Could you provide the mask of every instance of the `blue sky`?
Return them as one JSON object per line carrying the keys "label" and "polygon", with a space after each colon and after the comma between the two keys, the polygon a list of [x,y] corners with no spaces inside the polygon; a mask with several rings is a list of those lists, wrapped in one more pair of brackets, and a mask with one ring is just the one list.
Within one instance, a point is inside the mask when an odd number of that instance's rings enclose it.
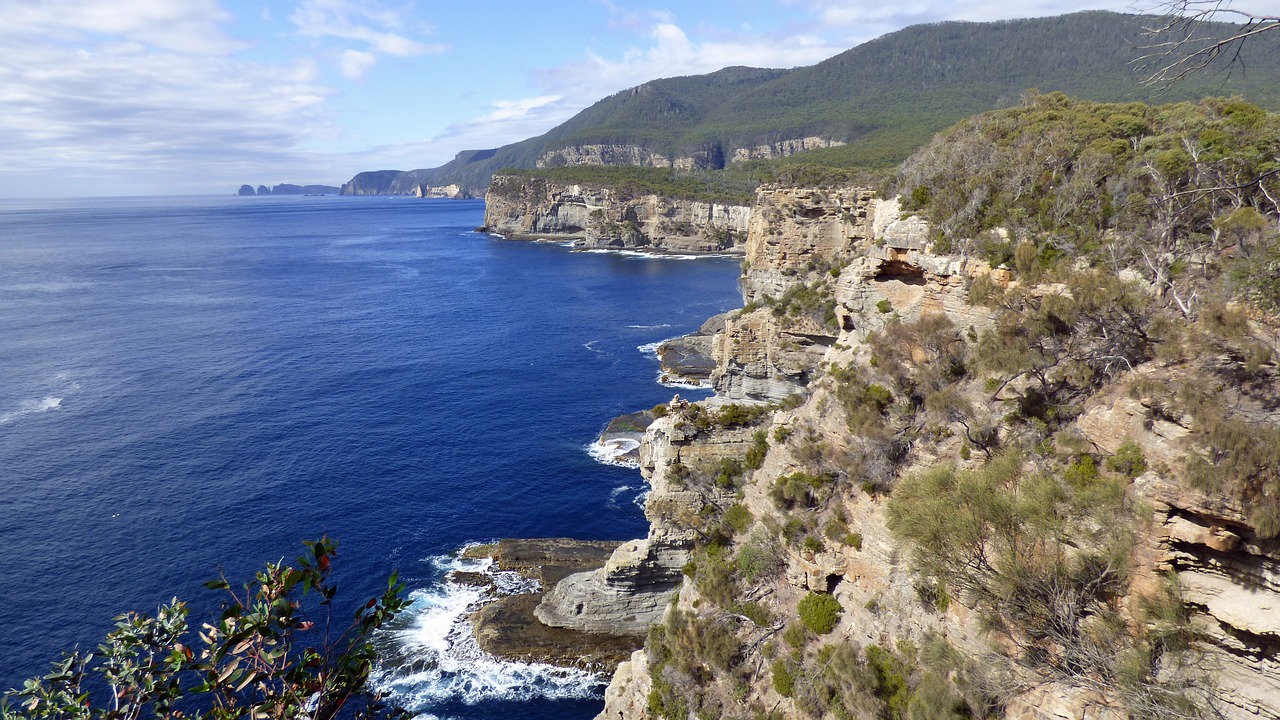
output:
{"label": "blue sky", "polygon": [[340,184],[361,170],[431,168],[462,150],[497,146],[542,133],[604,96],[654,78],[707,72],[730,65],[789,67],[811,64],[882,34],[919,22],[1045,16],[1095,7],[1130,12],[1144,8],[1123,0],[1018,2],[910,0],[685,0],[681,2],[441,0],[0,0],[0,197],[212,193],[232,192],[240,184],[314,183]]}

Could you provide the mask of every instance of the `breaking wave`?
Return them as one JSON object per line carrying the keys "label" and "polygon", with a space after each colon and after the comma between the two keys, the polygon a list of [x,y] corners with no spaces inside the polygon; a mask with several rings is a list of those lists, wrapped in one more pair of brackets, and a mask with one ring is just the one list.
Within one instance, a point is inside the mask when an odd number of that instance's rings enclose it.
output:
{"label": "breaking wave", "polygon": [[[541,663],[514,662],[497,658],[482,650],[475,638],[469,616],[486,603],[500,596],[538,591],[538,582],[515,573],[495,570],[490,559],[474,560],[459,555],[431,558],[432,563],[447,575],[435,586],[410,593],[411,606],[405,613],[408,623],[392,631],[383,654],[385,666],[378,670],[372,684],[411,712],[427,717],[442,705],[456,703],[471,705],[492,701],[517,702],[539,699],[583,699],[600,697],[605,680],[600,674]],[[456,571],[483,575],[492,585],[465,584],[453,581],[448,574]]]}
{"label": "breaking wave", "polygon": [[629,250],[623,250],[600,248],[594,248],[581,251],[596,254],[610,254],[647,259],[668,260],[696,260],[708,257],[707,255],[679,254],[672,254],[648,252]]}
{"label": "breaking wave", "polygon": [[598,462],[608,465],[636,469],[640,467],[639,462],[622,457],[640,447],[640,441],[629,438],[613,438],[602,442],[598,441],[587,446],[587,453]]}
{"label": "breaking wave", "polygon": [[0,415],[0,425],[9,424],[26,415],[41,413],[59,408],[64,398],[60,397],[46,397],[42,399],[22,401],[16,410]]}

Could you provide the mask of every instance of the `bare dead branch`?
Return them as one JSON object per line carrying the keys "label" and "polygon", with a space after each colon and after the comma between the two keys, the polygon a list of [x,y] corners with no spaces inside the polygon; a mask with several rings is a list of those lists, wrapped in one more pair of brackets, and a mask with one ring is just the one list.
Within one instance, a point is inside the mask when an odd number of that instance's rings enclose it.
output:
{"label": "bare dead branch", "polygon": [[[1168,87],[1207,69],[1221,58],[1228,58],[1227,68],[1244,68],[1242,50],[1246,44],[1261,35],[1280,30],[1280,15],[1265,15],[1248,12],[1231,7],[1231,0],[1172,0],[1158,4],[1152,9],[1155,16],[1142,30],[1150,42],[1141,48],[1148,52],[1133,63],[1145,74],[1144,85]],[[1224,34],[1217,32],[1225,24],[1236,24],[1234,31]]]}

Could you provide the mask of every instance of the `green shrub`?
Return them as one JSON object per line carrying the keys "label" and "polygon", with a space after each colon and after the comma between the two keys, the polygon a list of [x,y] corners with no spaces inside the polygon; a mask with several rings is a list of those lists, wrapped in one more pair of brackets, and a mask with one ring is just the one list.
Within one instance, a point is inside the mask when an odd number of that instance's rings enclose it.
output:
{"label": "green shrub", "polygon": [[1064,479],[1073,487],[1079,489],[1091,488],[1099,480],[1099,473],[1094,457],[1086,454],[1068,466],[1064,471]]}
{"label": "green shrub", "polygon": [[778,508],[783,509],[798,505],[804,507],[811,507],[817,504],[818,492],[831,484],[834,478],[828,474],[815,475],[803,472],[797,472],[778,477],[770,490],[770,496]]}
{"label": "green shrub", "polygon": [[779,659],[774,662],[771,669],[772,681],[773,688],[784,697],[793,697],[795,690],[795,677],[789,668],[787,661]]}
{"label": "green shrub", "polygon": [[696,550],[693,556],[694,574],[690,577],[701,594],[716,605],[725,606],[729,605],[737,595],[738,589],[734,576],[735,564],[731,562],[724,547],[720,545],[712,544]]}
{"label": "green shrub", "polygon": [[936,610],[941,613],[945,613],[949,607],[951,599],[947,591],[945,583],[939,580],[930,578],[919,578],[914,584],[914,588],[921,603]]}
{"label": "green shrub", "polygon": [[801,625],[793,624],[789,624],[784,631],[783,636],[784,641],[792,648],[798,650],[803,648],[808,638],[805,628]]}
{"label": "green shrub", "polygon": [[745,470],[741,461],[735,458],[723,458],[718,462],[716,473],[714,480],[715,485],[722,488],[730,488],[736,486],[743,475]]}
{"label": "green shrub", "polygon": [[877,302],[876,307],[880,313],[885,314],[892,312],[892,303],[887,299],[882,299]]}
{"label": "green shrub", "polygon": [[[154,617],[129,612],[116,618],[115,627],[93,655],[73,651],[53,663],[53,672],[30,680],[0,701],[0,716],[7,720],[44,719],[113,720],[156,717],[337,717],[341,709],[344,717],[399,718],[402,712],[386,704],[366,685],[376,656],[373,638],[382,627],[409,604],[394,573],[382,594],[359,604],[351,624],[339,635],[324,623],[307,620],[325,618],[338,588],[331,582],[330,565],[338,544],[326,537],[304,543],[307,551],[292,565],[276,561],[257,573],[253,581],[235,589],[224,577],[205,584],[221,596],[221,612],[194,632],[188,630],[188,605],[176,599],[160,607]],[[90,704],[89,687],[99,688],[111,702]]]}
{"label": "green shrub", "polygon": [[905,666],[902,660],[891,651],[874,644],[865,647],[866,663],[871,676],[873,693],[886,704],[889,718],[905,718],[910,695]]}
{"label": "green shrub", "polygon": [[802,547],[805,551],[811,554],[816,554],[825,550],[825,546],[821,539],[812,535],[805,536]]}
{"label": "green shrub", "polygon": [[828,521],[824,528],[823,533],[826,538],[834,542],[843,542],[843,538],[849,533],[849,528],[844,519],[838,517]]}
{"label": "green shrub", "polygon": [[768,627],[773,621],[773,616],[769,609],[760,603],[755,601],[748,601],[734,604],[730,609],[733,612],[748,618],[751,622],[760,627]]}
{"label": "green shrub", "polygon": [[1133,479],[1147,470],[1147,465],[1144,455],[1140,447],[1131,439],[1126,439],[1112,456],[1107,458],[1106,462],[1107,468]]}
{"label": "green shrub", "polygon": [[651,413],[655,419],[662,418],[666,416],[670,411],[666,403],[661,403],[656,405],[651,409]]}
{"label": "green shrub", "polygon": [[747,468],[753,470],[758,469],[762,466],[768,450],[767,434],[765,430],[760,430],[753,434],[752,442],[747,451],[744,459],[744,463]]}
{"label": "green shrub", "polygon": [[828,594],[810,592],[800,601],[798,608],[800,619],[804,626],[816,634],[822,635],[830,633],[836,626],[842,613],[843,609],[835,598]]}
{"label": "green shrub", "polygon": [[753,517],[750,511],[745,505],[740,504],[736,504],[726,509],[723,518],[725,524],[737,533],[745,531],[752,523]]}
{"label": "green shrub", "polygon": [[771,576],[780,570],[782,565],[781,552],[775,540],[761,528],[757,528],[746,543],[741,546],[735,559],[735,567],[741,577],[750,582]]}
{"label": "green shrub", "polygon": [[732,427],[748,425],[753,423],[761,417],[765,411],[764,407],[753,405],[744,405],[735,403],[723,406],[715,415],[715,422],[722,427]]}

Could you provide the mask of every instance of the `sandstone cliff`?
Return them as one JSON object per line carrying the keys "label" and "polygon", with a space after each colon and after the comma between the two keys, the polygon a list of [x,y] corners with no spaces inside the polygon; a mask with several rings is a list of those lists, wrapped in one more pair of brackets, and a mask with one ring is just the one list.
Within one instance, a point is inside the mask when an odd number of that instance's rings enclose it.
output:
{"label": "sandstone cliff", "polygon": [[416,187],[414,193],[415,197],[424,198],[434,198],[463,199],[470,198],[471,194],[456,184],[452,184],[440,186],[434,186],[425,184],[421,184]]}
{"label": "sandstone cliff", "polygon": [[779,159],[809,150],[841,146],[844,142],[817,136],[808,136],[746,147],[723,148],[718,143],[704,149],[667,155],[643,146],[630,144],[575,144],[544,151],[536,161],[536,168],[581,165],[624,165],[659,168],[672,168],[685,171],[696,170],[721,169],[728,164],[736,164],[750,161]]}
{"label": "sandstone cliff", "polygon": [[572,240],[587,248],[635,249],[670,252],[742,252],[750,211],[749,207],[670,198],[649,194],[634,195],[610,188],[560,184],[539,178],[496,175],[486,197],[485,226],[492,231],[514,239],[553,239]]}
{"label": "sandstone cliff", "polygon": [[627,165],[645,167],[669,168],[673,165],[670,158],[640,146],[628,145],[585,144],[568,146],[545,152],[536,160],[536,167],[554,167],[578,165]]}
{"label": "sandstone cliff", "polygon": [[717,475],[722,461],[740,456],[749,442],[751,432],[741,428],[720,428],[714,433],[705,425],[701,428],[689,414],[689,403],[672,401],[669,415],[654,421],[646,431],[640,454],[641,472],[652,488],[644,509],[651,528],[646,538],[622,544],[601,570],[566,577],[545,598],[534,614],[548,625],[597,632],[643,634],[659,619],[682,580],[682,572],[699,537],[697,516],[705,507],[725,505],[729,495],[723,488],[707,488],[691,479]]}
{"label": "sandstone cliff", "polygon": [[[600,718],[683,717],[696,711],[730,717],[823,717],[824,692],[844,693],[840,713],[870,717],[897,703],[913,703],[912,717],[959,717],[925,710],[929,702],[958,703],[972,713],[1040,720],[1169,716],[1176,693],[1228,718],[1280,717],[1280,543],[1268,515],[1253,505],[1272,501],[1194,478],[1195,458],[1218,452],[1219,463],[1257,462],[1255,473],[1275,473],[1252,444],[1228,459],[1221,434],[1245,433],[1268,445],[1280,439],[1275,357],[1280,351],[1280,331],[1264,322],[1232,320],[1231,331],[1182,344],[1185,349],[1080,381],[1089,391],[1047,436],[1025,419],[1037,391],[1025,376],[997,388],[981,376],[950,378],[948,364],[996,336],[1010,319],[1009,309],[984,297],[1071,298],[1084,292],[1062,283],[1034,282],[969,257],[931,253],[927,225],[857,188],[763,188],[750,219],[743,284],[745,310],[730,315],[714,339],[716,401],[702,410],[677,403],[648,430],[641,451],[651,490],[646,511],[654,526],[647,538],[622,546],[604,572],[569,583],[563,596],[545,600],[538,616],[556,625],[637,632],[662,617],[648,643],[613,677]],[[1065,475],[1068,492],[1117,487],[1110,523],[1085,514],[1066,557],[1088,554],[1079,537],[1122,539],[1125,584],[1107,592],[1052,644],[1009,624],[1019,618],[924,573],[890,519],[891,490],[903,478],[945,468],[981,472],[994,448],[1033,441],[1050,454],[1032,462]],[[775,402],[749,425],[686,431],[730,402]],[[841,610],[828,634],[816,636],[795,620],[810,597],[832,597]],[[1091,659],[1085,652],[1105,626],[1114,634],[1109,657]],[[1150,648],[1172,622],[1182,644],[1153,655]],[[946,390],[928,404],[905,396],[926,381]],[[1148,663],[1142,682],[1118,674],[1117,665]],[[1216,383],[1216,400],[1190,400],[1205,381]],[[741,476],[716,475],[746,456]],[[944,328],[945,348],[921,328]],[[669,609],[664,606],[684,567],[685,576]],[[777,566],[756,574],[761,556]],[[862,668],[842,677],[831,667]],[[1151,614],[1168,597],[1166,616]]]}
{"label": "sandstone cliff", "polygon": [[406,172],[395,170],[384,170],[380,171],[368,171],[359,173],[341,187],[340,191],[341,195],[408,195],[414,193],[417,185],[408,178]]}

